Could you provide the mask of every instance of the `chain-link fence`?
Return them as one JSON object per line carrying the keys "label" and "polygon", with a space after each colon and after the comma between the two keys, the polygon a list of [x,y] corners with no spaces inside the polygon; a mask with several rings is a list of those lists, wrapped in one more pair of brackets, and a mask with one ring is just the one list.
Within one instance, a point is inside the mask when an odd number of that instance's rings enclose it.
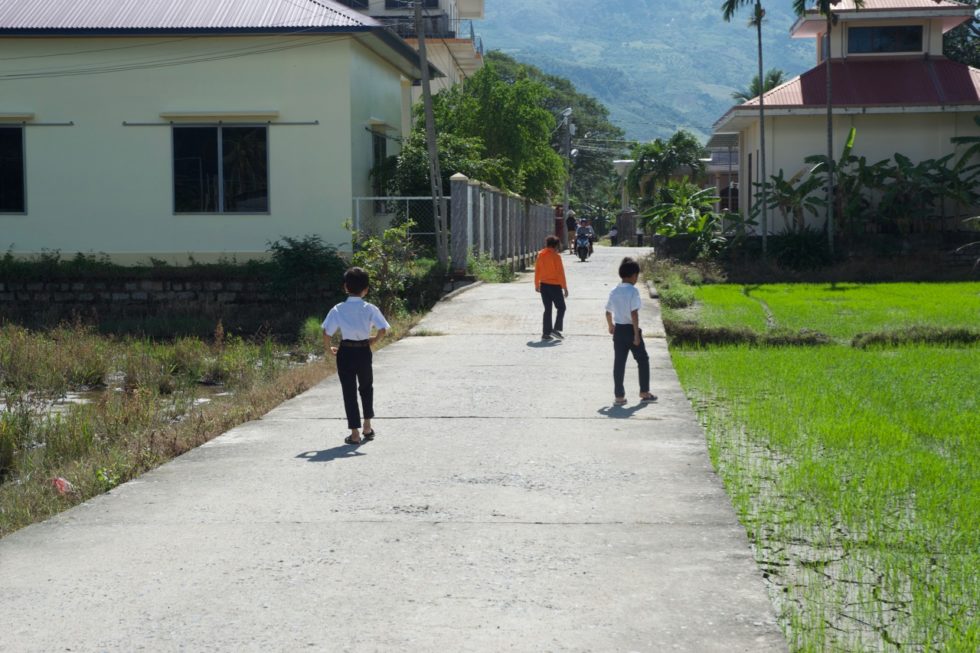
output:
{"label": "chain-link fence", "polygon": [[431,197],[404,197],[390,196],[386,197],[354,197],[353,216],[353,228],[357,233],[378,234],[388,227],[400,225],[410,220],[415,224],[410,230],[410,234],[421,247],[435,251],[436,238],[435,211]]}

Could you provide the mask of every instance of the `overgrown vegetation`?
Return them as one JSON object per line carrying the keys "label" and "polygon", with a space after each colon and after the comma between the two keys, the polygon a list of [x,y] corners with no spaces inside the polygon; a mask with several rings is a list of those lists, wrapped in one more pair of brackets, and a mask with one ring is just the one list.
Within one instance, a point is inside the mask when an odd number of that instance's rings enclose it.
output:
{"label": "overgrown vegetation", "polygon": [[[262,265],[279,294],[303,300],[304,317],[284,341],[262,330],[247,339],[227,331],[222,321],[213,322],[207,339],[170,332],[166,338],[151,340],[140,327],[136,335],[106,336],[81,319],[46,329],[31,329],[0,319],[0,536],[44,518],[128,480],[216,436],[239,423],[256,418],[284,400],[307,389],[333,371],[333,357],[323,357],[320,322],[333,303],[343,299],[340,289],[343,270],[348,264],[315,236],[298,239],[285,238],[270,245],[272,261]],[[405,224],[374,238],[358,239],[354,262],[368,268],[373,283],[367,299],[381,305],[393,327],[387,341],[407,332],[417,320],[416,312],[432,305],[441,294],[444,272],[435,262],[417,258]],[[44,274],[82,273],[77,263],[65,264],[53,254],[41,261],[11,261],[21,273],[45,280]],[[121,275],[128,270],[102,261],[94,268],[97,274]],[[324,285],[336,287],[335,294],[319,295]]]}
{"label": "overgrown vegetation", "polygon": [[516,275],[511,267],[508,263],[494,261],[489,254],[483,253],[478,256],[470,257],[467,264],[468,272],[479,280],[488,283],[508,283],[514,280]]}
{"label": "overgrown vegetation", "polygon": [[[980,312],[980,283],[950,284],[784,284],[745,286],[726,284],[695,286],[696,304],[686,309],[664,309],[665,317],[683,326],[671,338],[671,355],[683,385],[707,429],[712,458],[746,528],[793,650],[975,650],[980,644],[979,593],[976,572],[980,565],[980,466],[980,413],[974,382],[980,366],[980,336],[975,319]],[[794,338],[800,334],[818,339],[816,348]]]}

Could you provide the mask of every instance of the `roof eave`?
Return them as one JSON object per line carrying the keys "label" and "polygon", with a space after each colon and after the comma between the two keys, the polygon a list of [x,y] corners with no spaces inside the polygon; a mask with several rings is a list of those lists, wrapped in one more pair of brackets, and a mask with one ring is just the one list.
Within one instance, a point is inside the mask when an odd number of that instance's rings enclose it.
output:
{"label": "roof eave", "polygon": [[349,33],[353,34],[370,32],[379,28],[371,26],[328,26],[314,27],[290,26],[288,27],[227,27],[163,28],[159,27],[143,28],[0,28],[0,36],[9,37],[33,36],[40,37],[48,37],[117,36],[124,37],[186,35],[209,36],[232,35],[301,34],[303,35]]}
{"label": "roof eave", "polygon": [[[376,28],[371,30],[366,34],[358,34],[358,40],[382,56],[395,63],[402,73],[414,81],[422,78],[421,58],[417,50],[415,49],[403,39],[386,28]],[[438,68],[428,61],[429,74],[432,79],[447,76]],[[373,41],[380,47],[373,47]]]}

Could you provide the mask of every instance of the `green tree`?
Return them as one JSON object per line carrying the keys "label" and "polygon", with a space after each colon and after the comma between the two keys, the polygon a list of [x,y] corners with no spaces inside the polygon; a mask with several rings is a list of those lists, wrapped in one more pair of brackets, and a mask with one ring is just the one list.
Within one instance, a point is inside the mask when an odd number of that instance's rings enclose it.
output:
{"label": "green tree", "polygon": [[768,71],[765,76],[764,83],[760,89],[759,75],[754,76],[748,89],[739,91],[732,93],[732,98],[737,101],[744,103],[769,91],[785,82],[785,72],[779,69],[773,68]]}
{"label": "green tree", "polygon": [[[762,28],[765,12],[759,0],[725,0],[722,6],[724,20],[730,22],[738,8],[750,4],[754,4],[753,15],[748,24],[755,27],[757,35],[757,46],[758,80],[764,80],[763,65]],[[761,173],[760,177],[764,181],[767,177],[765,137],[766,132],[765,113],[765,93],[758,93],[759,105],[760,153],[759,161]],[[766,187],[764,183],[761,188],[762,192],[761,204],[762,208],[762,248],[763,260],[767,255],[767,245],[768,229]]]}
{"label": "green tree", "polygon": [[[980,21],[975,13],[973,19],[946,33],[944,37],[944,55],[950,59],[980,69]],[[958,0],[964,4],[968,4],[980,10],[980,0]]]}
{"label": "green tree", "polygon": [[[571,145],[579,154],[572,159],[570,195],[572,206],[607,206],[611,197],[616,205],[616,179],[611,161],[629,151],[622,130],[610,121],[608,108],[593,97],[582,93],[566,78],[544,73],[535,66],[520,62],[500,51],[489,51],[484,60],[495,65],[504,81],[514,82],[523,77],[542,83],[549,91],[542,104],[552,115],[557,116],[566,108],[573,108],[572,119],[577,128],[577,134]],[[557,151],[561,151],[563,135],[561,129],[552,133],[550,146]]]}
{"label": "green tree", "polygon": [[[508,169],[504,161],[498,158],[488,158],[481,140],[476,137],[466,137],[447,132],[438,134],[437,141],[441,166],[443,191],[447,197],[451,192],[450,179],[453,174],[461,173],[469,177],[500,187],[506,186]],[[424,131],[415,129],[403,143],[401,151],[397,156],[390,157],[385,163],[388,172],[375,172],[389,181],[388,192],[394,195],[413,196],[426,196],[431,192],[429,176],[429,159]]]}
{"label": "green tree", "polygon": [[501,187],[539,201],[546,200],[549,194],[561,188],[565,175],[561,158],[550,146],[551,135],[556,126],[555,118],[544,106],[549,90],[541,83],[530,79],[525,75],[511,81],[505,80],[491,62],[465,81],[441,92],[433,98],[437,132],[453,134],[460,137],[477,139],[484,149],[484,157],[502,162],[505,171]]}
{"label": "green tree", "polygon": [[705,157],[707,152],[698,139],[690,132],[681,129],[665,141],[661,139],[636,146],[631,154],[635,162],[629,171],[626,182],[630,196],[637,200],[641,208],[648,207],[657,201],[657,191],[659,187],[666,184],[672,177],[682,176],[699,177],[704,174],[705,164],[701,159]]}

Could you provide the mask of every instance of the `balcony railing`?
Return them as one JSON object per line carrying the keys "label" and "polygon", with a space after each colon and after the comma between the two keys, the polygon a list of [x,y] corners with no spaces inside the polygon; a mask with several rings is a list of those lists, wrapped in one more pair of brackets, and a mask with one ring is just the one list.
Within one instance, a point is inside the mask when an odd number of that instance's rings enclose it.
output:
{"label": "balcony railing", "polygon": [[[475,50],[482,56],[484,51],[482,39],[476,35],[472,20],[466,19],[450,20],[447,15],[423,16],[423,27],[426,38],[447,39],[467,39],[472,41]],[[404,39],[414,39],[418,38],[415,22],[413,18],[406,17],[374,16],[384,25]]]}
{"label": "balcony railing", "polygon": [[[385,9],[414,9],[414,0],[385,0]],[[427,9],[439,9],[439,0],[423,0],[422,8]]]}

